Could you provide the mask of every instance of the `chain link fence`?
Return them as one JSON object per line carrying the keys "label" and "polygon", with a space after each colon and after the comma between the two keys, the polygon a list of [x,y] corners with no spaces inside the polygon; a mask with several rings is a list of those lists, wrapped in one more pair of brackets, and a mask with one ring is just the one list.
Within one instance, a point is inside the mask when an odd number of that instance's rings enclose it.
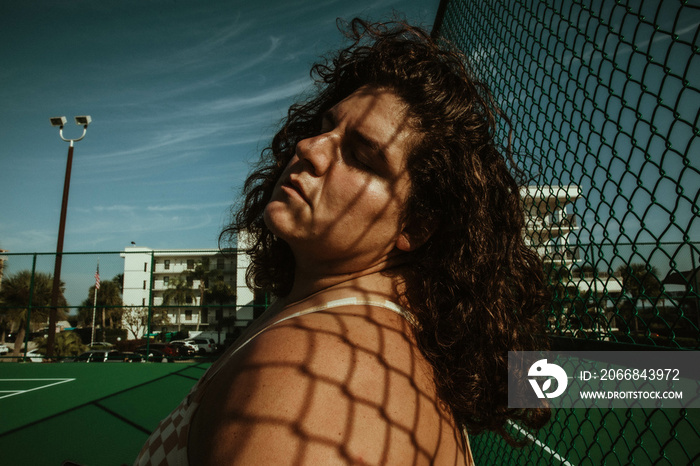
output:
{"label": "chain link fence", "polygon": [[[698,204],[700,181],[700,130],[698,126],[700,99],[700,4],[696,1],[670,0],[558,0],[442,0],[432,34],[450,41],[463,51],[478,78],[489,84],[513,129],[513,149],[527,178],[523,196],[529,218],[527,238],[544,259],[553,299],[546,317],[553,347],[573,350],[662,349],[697,350],[700,342],[699,275],[700,264]],[[515,450],[491,434],[472,438],[477,464],[692,464],[700,461],[700,417],[692,410],[558,410],[554,411],[552,423],[525,449]]]}
{"label": "chain link fence", "polygon": [[[700,4],[687,0],[591,1],[489,0],[443,0],[433,33],[457,45],[468,58],[476,75],[490,85],[513,128],[513,148],[527,178],[522,194],[528,215],[527,238],[544,259],[553,298],[545,317],[554,348],[612,350],[621,348],[697,350],[700,345],[699,273],[700,265],[700,228],[698,200],[700,183],[700,88]],[[557,409],[550,424],[525,449],[513,449],[492,433],[471,438],[477,464],[692,464],[700,461],[700,415],[694,410],[645,410]],[[127,284],[124,251],[108,253],[63,254],[63,311],[102,327],[122,327],[125,308],[146,309],[150,316],[183,271],[166,270],[165,258],[152,254],[138,265],[147,276]],[[25,305],[0,302],[0,331],[9,343],[19,321],[33,337],[42,331],[49,308],[45,282],[53,270],[54,254],[3,254],[0,286],[5,294],[11,281],[26,280]],[[160,331],[234,326],[241,307],[255,308],[259,301],[224,305],[212,300],[205,319],[194,293],[186,303],[170,302],[170,322],[161,321]],[[95,273],[99,262],[102,290],[111,282],[137,290],[158,290],[126,305],[94,302]],[[528,435],[516,425],[510,426],[517,435]],[[63,317],[61,325],[79,324]]]}

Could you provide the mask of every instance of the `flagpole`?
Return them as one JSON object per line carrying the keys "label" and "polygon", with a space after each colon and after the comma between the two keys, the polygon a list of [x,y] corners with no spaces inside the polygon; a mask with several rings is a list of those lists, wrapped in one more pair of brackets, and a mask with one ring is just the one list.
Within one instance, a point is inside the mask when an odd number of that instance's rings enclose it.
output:
{"label": "flagpole", "polygon": [[94,298],[93,307],[92,324],[91,341],[90,346],[92,347],[94,343],[95,331],[95,320],[96,312],[97,294],[100,287],[99,268],[99,257],[97,263],[97,267],[95,275],[95,283]]}

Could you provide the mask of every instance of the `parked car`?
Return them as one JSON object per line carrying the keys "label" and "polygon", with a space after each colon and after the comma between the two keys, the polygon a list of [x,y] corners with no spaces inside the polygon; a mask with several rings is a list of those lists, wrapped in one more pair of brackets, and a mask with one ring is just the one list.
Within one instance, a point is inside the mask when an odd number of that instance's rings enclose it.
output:
{"label": "parked car", "polygon": [[91,349],[100,350],[106,350],[112,348],[113,348],[114,345],[110,343],[106,342],[103,342],[99,341],[101,342],[94,342],[90,345],[89,345]]}
{"label": "parked car", "polygon": [[178,350],[178,355],[182,358],[190,358],[195,356],[197,352],[197,350],[188,345],[174,345],[170,344]]}
{"label": "parked car", "polygon": [[144,356],[140,354],[131,352],[122,352],[114,350],[90,350],[72,359],[66,359],[65,362],[77,362],[98,363],[109,362],[107,363],[122,362],[144,362]]}
{"label": "parked car", "polygon": [[143,347],[136,350],[135,352],[140,355],[146,360],[146,356],[150,362],[171,362],[174,360],[161,351],[155,349],[151,349],[147,352],[146,348]]}
{"label": "parked car", "polygon": [[9,347],[3,344],[0,344],[0,356],[2,356],[7,355],[10,351]]}
{"label": "parked car", "polygon": [[[150,350],[157,350],[163,353],[166,357],[171,359],[178,358],[189,358],[193,356],[195,352],[191,347],[184,345],[175,345],[163,343],[151,343],[149,346]],[[143,345],[137,348],[137,352],[143,354],[140,350],[146,350],[147,346]]]}
{"label": "parked car", "polygon": [[106,362],[110,353],[117,353],[116,350],[111,351],[99,350],[92,350],[83,353],[75,358],[67,359],[63,361],[70,362],[84,362],[88,363],[92,362],[95,363],[102,362]]}
{"label": "parked car", "polygon": [[111,363],[116,362],[145,362],[145,357],[139,353],[131,352],[116,352],[111,352],[107,353],[107,359],[105,362]]}
{"label": "parked car", "polygon": [[192,349],[193,352],[197,352],[199,351],[199,347],[189,340],[174,340],[170,342],[171,345],[179,347],[182,346],[187,346],[187,347]]}
{"label": "parked car", "polygon": [[186,340],[197,346],[199,353],[213,353],[216,349],[216,344],[213,339],[196,338]]}
{"label": "parked car", "polygon": [[38,349],[34,349],[27,352],[26,357],[28,362],[43,362],[44,360],[45,355],[40,353]]}

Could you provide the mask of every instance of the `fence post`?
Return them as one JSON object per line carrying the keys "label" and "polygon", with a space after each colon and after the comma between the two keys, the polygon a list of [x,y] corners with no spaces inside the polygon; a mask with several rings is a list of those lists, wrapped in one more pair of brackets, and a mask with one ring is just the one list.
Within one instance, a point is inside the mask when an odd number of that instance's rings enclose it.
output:
{"label": "fence post", "polygon": [[32,268],[30,280],[29,298],[28,303],[26,321],[26,327],[24,343],[24,352],[22,361],[26,363],[26,355],[28,351],[28,347],[29,337],[31,326],[31,312],[33,303],[33,299],[35,278],[36,268],[37,254],[35,252],[33,255]]}
{"label": "fence post", "polygon": [[147,331],[146,354],[146,361],[149,362],[150,348],[150,338],[152,330],[152,318],[153,296],[154,276],[155,262],[154,251],[151,251],[151,267],[149,281],[148,313],[147,324]]}

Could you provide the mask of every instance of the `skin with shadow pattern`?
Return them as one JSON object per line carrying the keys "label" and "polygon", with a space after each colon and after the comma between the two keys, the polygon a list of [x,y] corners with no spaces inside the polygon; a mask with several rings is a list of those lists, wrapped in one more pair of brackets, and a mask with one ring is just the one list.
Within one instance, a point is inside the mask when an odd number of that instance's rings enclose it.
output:
{"label": "skin with shadow pattern", "polygon": [[401,225],[401,213],[409,185],[404,162],[415,135],[406,119],[403,102],[389,90],[363,87],[328,111],[318,135],[298,143],[296,152],[279,181],[265,214],[266,225],[291,246],[296,261],[295,278],[291,293],[270,307],[248,332],[268,328],[230,358],[224,358],[193,419],[188,443],[190,464],[466,464],[457,429],[447,411],[439,404],[430,367],[416,347],[410,324],[398,314],[369,305],[345,306],[294,318],[270,327],[275,322],[298,311],[350,296],[370,300],[399,302],[401,256],[419,244]]}

